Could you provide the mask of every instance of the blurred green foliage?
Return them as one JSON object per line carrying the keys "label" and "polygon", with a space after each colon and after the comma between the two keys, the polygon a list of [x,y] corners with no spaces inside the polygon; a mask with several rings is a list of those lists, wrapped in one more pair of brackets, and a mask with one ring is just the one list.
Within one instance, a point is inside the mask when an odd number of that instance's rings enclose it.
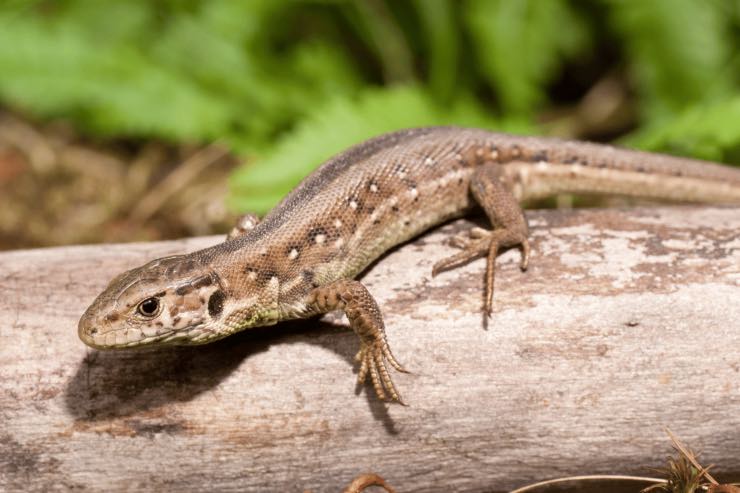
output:
{"label": "blurred green foliage", "polygon": [[203,142],[221,139],[248,162],[232,176],[232,204],[239,210],[266,211],[316,165],[344,147],[378,133],[404,127],[438,124],[460,124],[527,133],[548,133],[540,121],[544,110],[575,104],[601,78],[616,72],[626,79],[638,117],[625,141],[632,145],[740,163],[740,3],[736,0],[253,0],[119,0],[101,3],[91,0],[7,1],[0,3],[0,103],[42,117],[65,118],[89,134]]}

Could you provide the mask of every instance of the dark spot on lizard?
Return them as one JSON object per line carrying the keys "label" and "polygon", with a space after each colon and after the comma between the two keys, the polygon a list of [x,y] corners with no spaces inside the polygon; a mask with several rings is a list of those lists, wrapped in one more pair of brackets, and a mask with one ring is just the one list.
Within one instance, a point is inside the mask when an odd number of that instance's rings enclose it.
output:
{"label": "dark spot on lizard", "polygon": [[364,203],[359,197],[355,196],[352,196],[348,198],[348,203],[351,209],[355,210],[357,212],[361,212],[363,209]]}
{"label": "dark spot on lizard", "polygon": [[636,171],[640,173],[642,173],[646,172],[646,170],[644,166],[642,165],[637,165],[635,168]]}
{"label": "dark spot on lizard", "polygon": [[179,309],[178,306],[171,306],[169,312],[170,316],[173,317],[179,313]]}
{"label": "dark spot on lizard", "polygon": [[110,322],[114,322],[118,320],[120,318],[118,313],[109,313],[105,318],[106,320]]}
{"label": "dark spot on lizard", "polygon": [[531,157],[531,161],[536,162],[547,162],[549,158],[548,153],[546,150],[541,150],[539,151],[534,153]]}
{"label": "dark spot on lizard", "polygon": [[172,320],[173,324],[178,324],[181,319],[181,317],[179,316],[175,316]]}
{"label": "dark spot on lizard", "polygon": [[315,275],[313,271],[307,269],[302,271],[302,276],[305,282],[315,288],[319,286],[319,285],[315,280]]}
{"label": "dark spot on lizard", "polygon": [[391,207],[391,210],[396,213],[398,213],[400,211],[399,207],[394,205],[394,206]]}
{"label": "dark spot on lizard", "polygon": [[[161,327],[165,326],[164,325],[162,321],[157,321],[155,324],[156,326],[161,328]],[[179,317],[175,317],[175,319],[179,319]],[[173,320],[174,322],[174,319]]]}
{"label": "dark spot on lizard", "polygon": [[222,313],[225,300],[225,295],[223,291],[217,289],[210,297],[208,303],[208,310],[209,314],[212,318],[216,318]]}
{"label": "dark spot on lizard", "polygon": [[403,164],[401,163],[396,163],[394,166],[393,171],[396,173],[404,173],[407,171]]}
{"label": "dark spot on lizard", "polygon": [[268,281],[272,279],[274,277],[278,277],[276,271],[270,270],[264,270],[266,271],[262,271],[259,275],[259,278],[264,281]]}

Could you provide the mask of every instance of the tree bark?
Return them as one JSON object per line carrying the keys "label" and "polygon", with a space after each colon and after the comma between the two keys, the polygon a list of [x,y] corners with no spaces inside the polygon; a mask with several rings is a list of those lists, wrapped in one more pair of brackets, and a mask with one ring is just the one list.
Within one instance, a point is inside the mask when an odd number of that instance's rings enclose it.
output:
{"label": "tree bark", "polygon": [[664,426],[702,453],[701,460],[720,479],[740,479],[740,208],[672,208],[528,212],[534,250],[529,271],[519,272],[517,250],[499,256],[493,317],[482,317],[484,260],[430,278],[432,263],[453,251],[445,239],[471,224],[465,221],[454,222],[394,251],[372,266],[362,279],[382,308],[393,353],[412,373],[392,375],[409,407],[378,402],[369,386],[356,389],[354,356],[359,343],[342,318],[332,316],[248,331],[207,346],[103,352],[86,348],[77,338],[77,322],[84,309],[117,273],[160,256],[191,251],[223,240],[213,237],[159,243],[85,246],[0,253],[0,355],[3,390],[0,394],[0,490],[47,491],[51,489],[221,491],[338,491],[360,472],[377,472],[399,491],[503,491],[539,480],[567,475],[607,473],[654,475],[670,450]]}

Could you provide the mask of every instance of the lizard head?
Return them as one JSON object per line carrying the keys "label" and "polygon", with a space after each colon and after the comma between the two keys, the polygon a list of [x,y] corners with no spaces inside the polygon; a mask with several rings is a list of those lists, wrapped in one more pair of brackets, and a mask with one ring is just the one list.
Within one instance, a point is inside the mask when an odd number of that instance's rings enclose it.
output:
{"label": "lizard head", "polygon": [[122,348],[145,345],[178,344],[200,344],[225,336],[222,323],[226,294],[218,275],[191,256],[179,255],[159,259],[123,273],[111,281],[108,286],[95,300],[80,319],[78,330],[79,337],[85,344],[99,349]]}

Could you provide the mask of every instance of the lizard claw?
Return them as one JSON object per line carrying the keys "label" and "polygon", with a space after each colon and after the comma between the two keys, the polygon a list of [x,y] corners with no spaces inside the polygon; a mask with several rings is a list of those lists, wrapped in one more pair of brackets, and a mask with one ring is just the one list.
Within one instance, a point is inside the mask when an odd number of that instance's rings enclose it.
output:
{"label": "lizard claw", "polygon": [[403,400],[397,390],[390,376],[386,366],[386,362],[398,371],[408,373],[396,360],[390,351],[387,345],[383,344],[379,341],[363,343],[355,358],[360,364],[357,381],[358,385],[363,385],[369,375],[376,394],[381,401],[395,401],[403,405],[407,405]]}
{"label": "lizard claw", "polygon": [[490,242],[483,238],[475,240],[464,238],[460,236],[452,237],[451,243],[456,247],[462,249],[458,253],[442,259],[435,263],[432,270],[432,276],[434,277],[442,271],[458,265],[466,263],[485,254],[488,250]]}
{"label": "lizard claw", "polygon": [[527,270],[530,254],[530,245],[527,237],[514,230],[504,229],[498,229],[490,231],[475,226],[468,231],[469,239],[461,235],[453,237],[451,243],[462,249],[458,253],[442,259],[433,266],[432,273],[433,277],[442,271],[468,262],[483,256],[487,256],[486,279],[486,288],[484,310],[490,317],[492,311],[492,306],[495,272],[495,263],[498,252],[501,247],[518,246],[521,250],[522,254],[520,266],[522,270]]}

